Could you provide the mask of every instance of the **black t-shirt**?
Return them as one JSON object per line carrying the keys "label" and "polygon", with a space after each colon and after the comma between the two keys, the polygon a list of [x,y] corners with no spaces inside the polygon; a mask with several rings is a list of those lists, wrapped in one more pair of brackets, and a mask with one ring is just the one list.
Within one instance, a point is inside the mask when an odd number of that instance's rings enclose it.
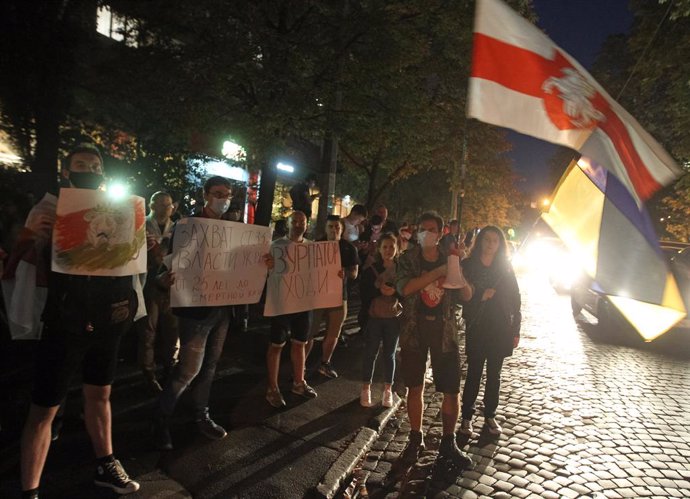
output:
{"label": "black t-shirt", "polygon": [[[441,277],[428,285],[420,291],[421,297],[419,304],[419,314],[424,315],[433,315],[437,316],[442,314],[442,308],[441,304],[444,296],[445,290],[442,286],[446,277]],[[439,254],[438,259],[433,262],[429,262],[420,255],[422,275],[437,268],[445,263],[443,257]]]}

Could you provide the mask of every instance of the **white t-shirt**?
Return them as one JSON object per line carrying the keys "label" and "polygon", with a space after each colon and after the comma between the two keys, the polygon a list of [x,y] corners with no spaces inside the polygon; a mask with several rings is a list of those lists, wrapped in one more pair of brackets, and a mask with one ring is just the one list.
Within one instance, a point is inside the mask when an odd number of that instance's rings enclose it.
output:
{"label": "white t-shirt", "polygon": [[343,239],[349,242],[353,242],[359,240],[359,229],[358,225],[351,224],[346,218],[343,219],[344,225],[344,232],[342,236]]}

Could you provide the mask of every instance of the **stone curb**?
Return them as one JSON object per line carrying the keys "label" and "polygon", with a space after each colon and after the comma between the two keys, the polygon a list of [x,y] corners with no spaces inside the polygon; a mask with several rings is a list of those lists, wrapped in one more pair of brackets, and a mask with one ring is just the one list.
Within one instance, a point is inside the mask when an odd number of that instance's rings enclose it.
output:
{"label": "stone curb", "polygon": [[353,440],[339,457],[331,466],[315,489],[315,496],[319,498],[332,499],[339,490],[345,481],[352,473],[355,467],[365,455],[373,444],[377,440],[382,429],[396,412],[402,401],[400,397],[396,397],[396,401],[393,406],[372,419],[367,427],[361,428]]}

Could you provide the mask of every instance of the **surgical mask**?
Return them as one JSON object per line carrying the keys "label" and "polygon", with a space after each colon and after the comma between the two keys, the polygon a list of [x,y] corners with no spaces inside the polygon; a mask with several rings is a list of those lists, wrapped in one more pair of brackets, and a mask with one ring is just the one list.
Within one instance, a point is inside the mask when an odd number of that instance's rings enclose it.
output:
{"label": "surgical mask", "polygon": [[230,199],[219,199],[215,198],[211,200],[211,206],[210,206],[213,211],[219,215],[223,214],[229,209],[230,205]]}
{"label": "surgical mask", "polygon": [[103,182],[103,175],[98,173],[90,172],[74,172],[70,171],[69,176],[69,180],[74,187],[84,189],[90,189],[94,190],[99,188]]}
{"label": "surgical mask", "polygon": [[420,245],[425,248],[432,247],[436,245],[436,239],[435,234],[428,231],[421,231],[417,233],[417,238]]}

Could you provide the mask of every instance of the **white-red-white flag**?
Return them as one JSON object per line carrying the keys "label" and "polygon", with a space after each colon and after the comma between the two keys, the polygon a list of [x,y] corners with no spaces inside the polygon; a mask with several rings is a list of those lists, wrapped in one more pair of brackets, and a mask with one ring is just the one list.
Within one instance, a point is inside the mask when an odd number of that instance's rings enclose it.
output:
{"label": "white-red-white flag", "polygon": [[680,175],[681,171],[669,154],[647,133],[631,115],[615,102],[579,63],[553,43],[547,36],[500,0],[477,0],[472,69],[469,85],[468,116],[574,149],[603,165],[615,174],[639,202],[647,199],[662,186],[670,183]]}

